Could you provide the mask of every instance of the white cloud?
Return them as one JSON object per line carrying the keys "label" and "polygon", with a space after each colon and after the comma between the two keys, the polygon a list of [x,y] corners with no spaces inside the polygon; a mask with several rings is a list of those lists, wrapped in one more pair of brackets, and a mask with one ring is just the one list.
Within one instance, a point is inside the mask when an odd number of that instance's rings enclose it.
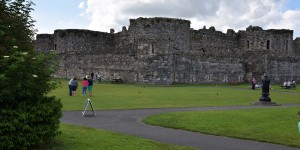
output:
{"label": "white cloud", "polygon": [[85,8],[85,2],[80,2],[78,6],[78,8],[83,9]]}
{"label": "white cloud", "polygon": [[97,30],[105,32],[109,32],[109,28],[113,28],[117,31],[121,31],[122,26],[129,26],[129,19],[141,17],[167,17],[187,19],[191,21],[191,27],[195,29],[202,28],[205,24],[206,27],[215,26],[216,30],[226,32],[227,29],[244,30],[250,25],[263,27],[265,29],[273,28],[278,29],[288,29],[300,31],[300,20],[296,17],[300,15],[300,10],[284,10],[286,2],[286,0],[238,0],[159,0],[87,0],[86,4],[83,2],[79,4],[79,8],[84,8],[84,12],[80,15],[84,15],[89,18],[89,22],[88,29]]}
{"label": "white cloud", "polygon": [[300,31],[300,21],[299,19],[300,13],[299,9],[298,11],[293,10],[289,10],[287,11],[283,13],[282,13],[280,17],[281,17],[278,21],[274,22],[271,24],[269,24],[270,27],[279,28],[284,28],[293,29],[299,31]]}

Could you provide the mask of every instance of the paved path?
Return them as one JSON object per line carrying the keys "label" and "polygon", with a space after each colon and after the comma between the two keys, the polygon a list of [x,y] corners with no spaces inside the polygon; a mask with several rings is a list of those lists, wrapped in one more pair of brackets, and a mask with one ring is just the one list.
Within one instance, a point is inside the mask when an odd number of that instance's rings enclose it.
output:
{"label": "paved path", "polygon": [[[296,106],[300,106],[300,104],[293,105],[271,106],[237,106],[215,107],[184,108],[149,109],[118,110],[110,110],[96,111],[97,117],[86,115],[88,116],[82,117],[81,111],[67,111],[63,113],[65,115],[61,118],[61,122],[71,124],[91,127],[95,128],[99,128],[121,133],[132,135],[149,139],[161,142],[169,143],[179,145],[189,146],[206,150],[300,150],[300,149],[279,145],[254,141],[237,139],[219,136],[209,135],[198,133],[181,130],[159,127],[155,126],[147,125],[142,122],[143,118],[150,115],[169,112],[190,111],[217,110],[231,110],[236,109],[259,108],[267,107],[267,108]],[[86,114],[92,114],[92,111],[87,111]]]}

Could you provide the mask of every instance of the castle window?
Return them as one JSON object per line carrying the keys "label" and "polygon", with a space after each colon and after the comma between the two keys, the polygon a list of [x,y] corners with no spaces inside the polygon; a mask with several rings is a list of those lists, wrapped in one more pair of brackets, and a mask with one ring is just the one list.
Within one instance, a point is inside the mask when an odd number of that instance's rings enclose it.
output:
{"label": "castle window", "polygon": [[288,40],[286,40],[286,49],[288,52]]}
{"label": "castle window", "polygon": [[150,46],[151,50],[151,53],[149,53],[153,55],[155,53],[154,44],[151,44],[151,48]]}
{"label": "castle window", "polygon": [[267,48],[269,51],[270,47],[270,40],[267,40]]}
{"label": "castle window", "polygon": [[57,48],[57,44],[54,45],[54,50],[58,49]]}
{"label": "castle window", "polygon": [[250,43],[248,39],[247,42],[247,49],[250,49]]}

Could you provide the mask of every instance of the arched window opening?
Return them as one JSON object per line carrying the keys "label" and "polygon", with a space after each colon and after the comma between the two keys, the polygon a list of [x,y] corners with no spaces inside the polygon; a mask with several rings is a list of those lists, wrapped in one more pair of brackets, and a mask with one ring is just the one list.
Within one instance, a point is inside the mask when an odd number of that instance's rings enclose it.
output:
{"label": "arched window opening", "polygon": [[248,39],[247,42],[247,49],[250,49],[250,43]]}
{"label": "arched window opening", "polygon": [[267,40],[267,48],[269,51],[270,47],[270,40]]}
{"label": "arched window opening", "polygon": [[153,55],[155,51],[154,48],[154,44],[152,44],[152,53]]}
{"label": "arched window opening", "polygon": [[289,44],[288,40],[286,40],[286,51],[288,51],[288,44]]}

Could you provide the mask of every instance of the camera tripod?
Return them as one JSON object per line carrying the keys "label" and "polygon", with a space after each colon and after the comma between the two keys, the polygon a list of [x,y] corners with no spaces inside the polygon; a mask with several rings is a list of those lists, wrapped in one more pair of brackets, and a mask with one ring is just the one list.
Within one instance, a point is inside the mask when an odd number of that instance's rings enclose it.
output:
{"label": "camera tripod", "polygon": [[93,106],[91,100],[89,96],[88,98],[85,105],[84,110],[82,112],[82,116],[84,116],[87,108],[90,103],[90,105],[91,106],[94,116],[96,116],[96,114]]}

